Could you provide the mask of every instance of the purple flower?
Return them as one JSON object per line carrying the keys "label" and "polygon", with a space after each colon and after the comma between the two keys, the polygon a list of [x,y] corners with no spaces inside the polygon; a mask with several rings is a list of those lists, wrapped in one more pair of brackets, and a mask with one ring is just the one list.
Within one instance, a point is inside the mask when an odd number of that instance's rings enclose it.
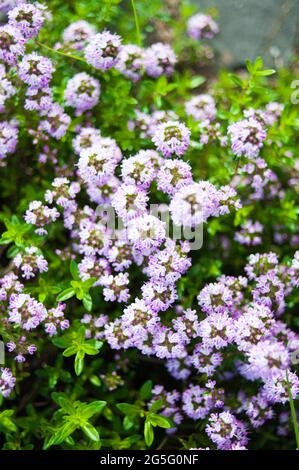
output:
{"label": "purple flower", "polygon": [[285,297],[286,293],[285,288],[283,283],[278,276],[275,270],[269,270],[265,275],[261,275],[257,280],[256,286],[253,290],[253,296],[254,300],[264,304],[271,308],[276,315],[280,315],[284,312],[285,306]]}
{"label": "purple flower", "polygon": [[261,235],[264,229],[263,225],[259,221],[253,222],[251,219],[246,221],[242,226],[241,224],[241,230],[235,233],[234,239],[239,243],[243,245],[252,246],[260,245],[262,243],[262,239]]}
{"label": "purple flower", "polygon": [[197,121],[207,121],[205,120],[211,121],[215,119],[217,110],[214,99],[211,95],[207,94],[202,94],[195,96],[185,103],[185,111],[188,116],[192,116],[193,119]]}
{"label": "purple flower", "polygon": [[190,343],[192,339],[197,338],[198,336],[199,322],[198,315],[195,310],[191,310],[190,308],[183,311],[183,314],[172,320],[173,327],[175,331],[177,331],[186,343]]}
{"label": "purple flower", "polygon": [[119,54],[122,48],[121,43],[121,38],[117,34],[113,34],[108,31],[103,31],[105,32],[95,34],[90,38],[87,46],[84,51],[86,60],[88,63],[97,69],[104,71],[114,67],[117,63],[119,59]]}
{"label": "purple flower", "polygon": [[[299,380],[297,374],[293,373],[289,371],[283,371],[280,375],[268,378],[265,382],[264,388],[263,390],[268,400],[273,403],[280,403],[284,404],[289,401],[288,384],[289,381],[291,394],[294,400],[296,399],[299,393]],[[288,373],[288,382],[287,383],[286,377],[286,373]]]}
{"label": "purple flower", "polygon": [[112,158],[111,153],[107,152],[104,148],[100,146],[95,145],[92,147],[88,148],[81,151],[80,157],[78,163],[78,173],[85,183],[99,184],[99,185],[103,184],[114,174],[116,163]]}
{"label": "purple flower", "polygon": [[104,286],[103,293],[105,301],[127,302],[130,296],[128,287],[129,283],[129,273],[120,273],[114,276],[111,274],[102,276],[101,283]]}
{"label": "purple flower", "polygon": [[99,130],[92,127],[82,127],[79,132],[77,136],[74,138],[73,143],[74,150],[76,154],[80,155],[82,151],[87,149],[96,145],[99,145],[101,140],[101,134]]}
{"label": "purple flower", "polygon": [[86,331],[86,338],[89,339],[94,339],[98,340],[104,338],[104,334],[105,326],[108,324],[109,320],[108,316],[102,314],[98,316],[97,317],[90,314],[84,314],[83,318],[81,319],[81,323],[85,325]]}
{"label": "purple flower", "polygon": [[43,24],[45,19],[45,15],[44,11],[46,7],[40,4],[34,5],[26,3],[23,3],[9,11],[8,16],[9,24],[19,30],[23,36],[27,39],[37,36]]}
{"label": "purple flower", "polygon": [[57,334],[59,329],[60,330],[62,331],[70,327],[69,320],[68,320],[64,318],[64,312],[66,305],[62,303],[58,303],[57,307],[52,309],[48,310],[46,319],[45,320],[45,330],[49,335],[51,337]]}
{"label": "purple flower", "polygon": [[178,121],[179,117],[174,111],[170,110],[158,110],[153,112],[150,116],[150,120],[148,124],[148,134],[151,138],[155,132],[157,127],[161,124],[167,123],[170,121]]}
{"label": "purple flower", "polygon": [[265,109],[263,113],[263,118],[267,126],[273,126],[275,123],[280,117],[284,109],[284,104],[275,102],[271,102],[267,104]]}
{"label": "purple flower", "polygon": [[122,160],[121,169],[121,174],[123,182],[128,185],[133,184],[139,186],[144,189],[148,189],[154,179],[156,175],[156,171],[153,163],[152,162],[153,158],[157,157],[157,153],[153,150],[140,150],[136,155]]}
{"label": "purple flower", "polygon": [[[204,222],[206,222],[209,217],[213,216],[217,217],[223,213],[227,213],[227,205],[228,201],[223,199],[225,194],[220,190],[217,190],[214,185],[206,181],[197,182],[184,186],[175,193],[170,205],[170,211],[173,222],[177,225],[187,227],[195,227]],[[225,210],[222,209],[223,204]]]}
{"label": "purple flower", "polygon": [[80,274],[80,278],[84,281],[92,277],[99,279],[93,285],[102,285],[102,276],[105,276],[111,274],[111,270],[110,265],[106,258],[100,257],[100,258],[94,255],[87,255],[81,261],[78,266]]}
{"label": "purple flower", "polygon": [[271,310],[266,306],[256,302],[246,306],[244,313],[234,322],[234,340],[238,346],[239,350],[244,351],[250,351],[252,346],[259,343],[260,340],[270,337],[272,333],[271,330],[274,324],[274,319]]}
{"label": "purple flower", "polygon": [[63,32],[63,40],[65,44],[69,47],[73,49],[80,50],[84,49],[87,43],[96,32],[96,28],[85,20],[81,20],[71,23]]}
{"label": "purple flower", "polygon": [[98,204],[111,204],[112,197],[115,192],[120,185],[120,180],[114,176],[110,176],[107,180],[103,181],[96,181],[88,182],[86,190],[90,200]]}
{"label": "purple flower", "polygon": [[29,353],[29,355],[33,355],[37,350],[36,344],[32,344],[30,338],[26,336],[28,335],[29,337],[30,332],[25,331],[26,335],[22,334],[22,335],[18,337],[18,341],[16,343],[12,341],[11,340],[8,344],[7,342],[7,348],[10,353],[13,352],[14,356],[14,360],[19,363],[26,362],[26,357]]}
{"label": "purple flower", "polygon": [[165,223],[154,216],[149,214],[145,214],[134,219],[129,221],[127,227],[128,234],[128,238],[133,245],[135,249],[145,256],[148,256],[152,253],[162,244],[165,239],[166,235],[166,230]]}
{"label": "purple flower", "polygon": [[214,388],[216,382],[212,382],[207,384],[208,386],[212,385],[213,389],[200,387],[200,386],[191,384],[182,394],[182,408],[187,416],[194,420],[201,420],[205,418],[210,413],[212,409],[217,408],[223,408],[223,397],[224,393],[222,389],[218,390]]}
{"label": "purple flower", "polygon": [[[141,288],[142,293],[142,297],[145,302],[154,312],[165,311],[174,303],[177,298],[177,294],[174,286],[167,286],[160,282],[146,282]],[[164,330],[160,333],[163,335]]]}
{"label": "purple flower", "polygon": [[24,218],[26,223],[35,225],[41,229],[41,233],[45,233],[44,227],[49,224],[55,221],[59,217],[59,213],[56,208],[50,208],[47,206],[43,205],[41,201],[32,201],[29,205],[29,207],[25,214]]}
{"label": "purple flower", "polygon": [[227,146],[227,137],[223,134],[221,130],[221,126],[219,122],[212,122],[208,119],[201,121],[199,121],[198,128],[200,132],[200,139],[199,141],[202,146],[206,145],[209,143],[215,144],[219,142],[222,148]]}
{"label": "purple flower", "polygon": [[287,370],[290,364],[290,356],[289,352],[282,342],[272,339],[261,340],[258,344],[252,346],[247,353],[247,357],[248,363],[240,364],[239,368],[242,375],[249,380],[255,380],[260,379],[265,380],[279,376]]}
{"label": "purple flower", "polygon": [[75,75],[68,82],[64,93],[64,97],[67,105],[75,108],[78,114],[81,114],[85,111],[94,107],[98,102],[100,94],[100,84],[98,80],[90,76],[87,73],[83,72]]}
{"label": "purple flower", "polygon": [[249,279],[253,280],[257,278],[262,275],[266,275],[269,271],[277,268],[278,264],[278,258],[276,254],[272,252],[261,254],[258,253],[256,254],[251,254],[248,259],[248,263],[244,269]]}
{"label": "purple flower", "polygon": [[[118,216],[126,222],[130,220],[140,216],[146,212],[146,208],[148,200],[148,197],[146,191],[139,187],[131,184],[121,184],[116,191],[112,197],[112,201],[111,202]],[[138,228],[134,223],[133,230],[133,237]]]}
{"label": "purple flower", "polygon": [[138,81],[141,77],[143,73],[144,57],[144,51],[139,47],[135,45],[124,45],[120,51],[118,58],[119,60],[117,64],[116,63],[116,68],[125,76],[134,82]]}
{"label": "purple flower", "polygon": [[199,324],[198,330],[198,334],[201,338],[204,347],[212,349],[220,349],[224,348],[233,342],[234,336],[233,326],[233,322],[226,312],[220,313],[215,313],[210,314],[206,319],[202,320]]}
{"label": "purple flower", "polygon": [[223,362],[223,358],[220,352],[213,352],[213,349],[205,346],[204,347],[202,343],[198,343],[195,347],[191,359],[192,364],[199,372],[203,374],[207,374],[208,376],[212,376],[219,365]]}
{"label": "purple flower", "polygon": [[265,140],[267,135],[262,123],[253,118],[249,118],[237,122],[232,124],[228,128],[228,133],[231,139],[232,147],[232,152],[239,157],[244,156],[250,159],[254,159],[258,157],[260,149],[262,148],[264,140]]}
{"label": "purple flower", "polygon": [[11,371],[9,368],[1,368],[0,371],[1,372],[0,379],[0,392],[4,398],[9,396],[14,388],[16,380]]}
{"label": "purple flower", "polygon": [[[163,405],[159,412],[160,414],[169,418],[176,424],[174,425],[179,425],[183,419],[178,404],[180,398],[180,394],[175,390],[170,391],[172,392],[167,392],[162,385],[155,385],[152,390],[152,394],[153,398],[148,405],[149,409],[155,401],[161,401]],[[171,428],[166,431],[170,433],[174,432],[177,428]]]}
{"label": "purple flower", "polygon": [[51,60],[43,56],[39,55],[35,52],[24,56],[18,67],[18,73],[19,77],[23,82],[32,87],[39,88],[43,88],[47,86],[51,80],[54,69]]}
{"label": "purple flower", "polygon": [[231,290],[222,282],[215,283],[211,283],[204,287],[200,292],[197,298],[199,304],[203,311],[208,314],[219,313],[229,313],[233,303],[233,294]]}
{"label": "purple flower", "polygon": [[157,43],[153,45],[144,51],[144,64],[146,73],[151,77],[156,78],[162,75],[171,76],[174,70],[174,65],[176,64],[177,58],[173,50],[170,45],[161,43]]}
{"label": "purple flower", "polygon": [[119,237],[114,241],[112,246],[109,247],[107,253],[105,254],[107,258],[116,272],[122,272],[128,269],[131,265],[133,261],[134,256],[131,244],[129,243],[127,239],[122,239],[121,234],[118,233]]}
{"label": "purple flower", "polygon": [[24,55],[24,50],[25,52],[24,46],[25,40],[21,34],[18,29],[8,24],[0,27],[0,60],[10,65],[16,65],[18,57]]}
{"label": "purple flower", "polygon": [[111,159],[116,162],[114,163],[119,163],[122,158],[122,154],[121,150],[114,139],[109,137],[101,137],[99,144],[100,148],[107,152],[111,157]]}
{"label": "purple flower", "polygon": [[170,239],[166,239],[164,248],[149,256],[148,264],[143,271],[154,281],[161,281],[168,285],[174,284],[188,269],[191,265],[191,259],[187,257],[189,248],[186,244],[176,245],[175,241]]}
{"label": "purple flower", "polygon": [[39,88],[30,86],[26,91],[25,110],[36,111],[42,114],[50,110],[53,104],[52,95],[52,89],[48,87]]}
{"label": "purple flower", "polygon": [[79,252],[87,256],[93,256],[97,255],[102,256],[107,250],[110,243],[109,234],[106,229],[106,227],[100,222],[102,221],[92,220],[92,218],[87,217],[80,220],[78,234],[80,241]]}
{"label": "purple flower", "polygon": [[60,140],[66,133],[71,121],[70,117],[64,112],[62,107],[57,103],[53,103],[51,107],[47,112],[43,112],[42,115],[45,118],[40,121],[40,128],[46,132],[51,136],[57,140]]}
{"label": "purple flower", "polygon": [[192,38],[196,40],[205,39],[210,39],[214,37],[219,31],[217,23],[213,20],[211,16],[200,13],[198,13],[189,18],[187,25],[187,29],[188,35]]}
{"label": "purple flower", "polygon": [[264,393],[260,393],[255,396],[249,398],[245,405],[245,410],[246,414],[249,418],[251,423],[254,428],[257,428],[261,426],[268,420],[273,418],[274,414],[273,409],[269,406],[269,402]]}
{"label": "purple flower", "polygon": [[0,112],[3,112],[5,108],[5,101],[7,100],[15,94],[17,90],[16,89],[12,84],[10,80],[8,80],[6,73],[5,68],[1,63],[0,66]]}
{"label": "purple flower", "polygon": [[189,164],[179,159],[173,160],[167,160],[163,163],[158,172],[157,177],[157,183],[158,189],[167,194],[172,195],[178,190],[182,187],[192,183],[192,173],[191,168]]}
{"label": "purple flower", "polygon": [[166,367],[171,376],[177,380],[182,381],[180,380],[185,380],[191,375],[191,371],[189,361],[189,356],[182,358],[171,359],[167,360],[166,365]]}
{"label": "purple flower", "polygon": [[248,441],[247,437],[247,433],[245,425],[240,421],[236,419],[234,415],[229,411],[224,411],[220,413],[212,413],[209,419],[209,422],[206,427],[206,432],[212,441],[216,444],[218,449],[223,450],[232,450],[236,445],[241,446],[246,446]]}
{"label": "purple flower", "polygon": [[181,358],[186,355],[185,347],[185,343],[181,335],[174,331],[161,324],[157,324],[154,328],[153,335],[153,350],[155,355],[160,359]]}
{"label": "purple flower", "polygon": [[27,294],[20,293],[11,295],[9,303],[8,312],[9,321],[15,324],[21,326],[25,330],[31,330],[36,328],[47,316],[47,311],[42,303],[38,302]]}
{"label": "purple flower", "polygon": [[80,184],[77,182],[70,182],[67,178],[63,177],[58,177],[53,180],[52,185],[52,190],[47,190],[44,197],[46,202],[50,204],[54,203],[63,208],[67,208],[71,203],[71,201],[75,199],[77,194],[80,192]]}
{"label": "purple flower", "polygon": [[6,157],[8,153],[13,153],[15,150],[17,145],[18,139],[18,129],[15,123],[13,122],[9,122],[5,121],[1,123],[0,124],[0,161]]}
{"label": "purple flower", "polygon": [[21,269],[22,273],[22,277],[28,280],[32,277],[35,277],[36,273],[38,272],[42,273],[48,271],[48,264],[46,260],[40,251],[34,246],[26,247],[23,254],[18,252],[17,256],[13,259],[13,262],[16,267]]}
{"label": "purple flower", "polygon": [[169,157],[173,154],[180,156],[184,154],[187,150],[189,146],[190,142],[190,137],[191,133],[189,129],[183,123],[176,121],[169,121],[169,122],[158,125],[153,135],[152,140],[156,146],[158,150],[162,152],[165,157]]}

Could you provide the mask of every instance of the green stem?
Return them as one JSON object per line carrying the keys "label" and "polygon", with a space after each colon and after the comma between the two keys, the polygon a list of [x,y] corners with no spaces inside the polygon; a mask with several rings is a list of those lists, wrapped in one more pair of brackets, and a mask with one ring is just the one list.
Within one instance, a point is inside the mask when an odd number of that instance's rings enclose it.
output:
{"label": "green stem", "polygon": [[288,371],[286,371],[286,376],[287,386],[290,404],[291,413],[293,424],[296,440],[296,445],[298,451],[299,449],[299,428],[297,420],[296,412],[294,402],[291,391],[291,389],[288,376]]}
{"label": "green stem", "polygon": [[136,8],[134,0],[131,0],[132,8],[134,13],[135,25],[136,29],[137,43],[139,47],[142,47],[142,41],[141,37],[140,30],[139,22]]}
{"label": "green stem", "polygon": [[52,52],[69,58],[80,61],[86,63],[85,59],[81,58],[81,57],[66,53],[59,50],[54,49],[38,41],[36,41],[37,44],[42,47]]}

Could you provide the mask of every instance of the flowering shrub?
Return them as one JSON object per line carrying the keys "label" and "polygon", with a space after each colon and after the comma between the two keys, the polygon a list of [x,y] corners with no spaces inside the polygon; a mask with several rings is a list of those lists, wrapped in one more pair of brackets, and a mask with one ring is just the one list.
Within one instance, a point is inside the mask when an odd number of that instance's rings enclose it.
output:
{"label": "flowering shrub", "polygon": [[296,424],[294,402],[299,392],[299,381],[296,371],[299,348],[298,323],[299,245],[298,219],[299,205],[299,162],[296,150],[297,110],[291,99],[294,70],[266,70],[260,57],[237,74],[221,71],[218,80],[204,78],[213,53],[209,41],[219,30],[215,17],[198,11],[188,2],[123,2],[116,0],[73,2],[50,1],[45,5],[35,2],[4,1],[0,38],[0,114],[1,229],[0,330],[5,349],[5,360],[0,371],[0,429],[3,449],[101,449],[136,449],[155,448],[239,450],[244,449],[293,449],[296,445],[292,427]]}

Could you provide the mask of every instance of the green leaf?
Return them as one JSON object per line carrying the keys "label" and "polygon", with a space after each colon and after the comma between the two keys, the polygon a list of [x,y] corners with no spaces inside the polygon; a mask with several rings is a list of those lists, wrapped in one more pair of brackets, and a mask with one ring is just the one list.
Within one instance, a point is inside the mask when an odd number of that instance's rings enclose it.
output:
{"label": "green leaf", "polygon": [[161,399],[158,399],[160,400],[156,400],[152,405],[151,404],[150,411],[153,412],[157,411],[161,409],[164,403],[165,402]]}
{"label": "green leaf", "polygon": [[139,415],[142,410],[141,408],[135,405],[124,403],[120,403],[115,406],[124,414],[130,416]]}
{"label": "green leaf", "polygon": [[261,56],[258,56],[255,60],[255,61],[253,65],[255,71],[260,70],[258,69],[262,69],[263,65],[263,60]]}
{"label": "green leaf", "polygon": [[64,301],[69,299],[75,295],[75,290],[72,288],[68,288],[63,291],[57,296],[57,301]]}
{"label": "green leaf", "polygon": [[63,356],[68,357],[69,357],[77,353],[77,347],[75,346],[71,346],[69,347],[63,352]]}
{"label": "green leaf", "polygon": [[71,402],[63,396],[58,396],[57,399],[58,403],[65,412],[70,415],[74,413],[75,409]]}
{"label": "green leaf", "polygon": [[148,417],[148,419],[153,426],[157,426],[163,428],[169,428],[174,427],[172,420],[164,416],[155,414],[149,414]]}
{"label": "green leaf", "polygon": [[70,271],[72,276],[74,280],[80,281],[80,274],[79,269],[76,262],[72,259],[70,263]]}
{"label": "green leaf", "polygon": [[145,442],[148,447],[151,446],[154,440],[154,433],[152,425],[149,421],[145,421],[144,426],[144,434]]}
{"label": "green leaf", "polygon": [[90,381],[94,386],[98,387],[101,386],[101,381],[99,377],[95,375],[93,375],[90,377]]}
{"label": "green leaf", "polygon": [[55,337],[52,339],[52,343],[59,348],[67,348],[71,343],[71,341],[68,335],[65,335],[61,337]]}
{"label": "green leaf", "polygon": [[151,398],[152,392],[152,386],[153,384],[151,380],[147,380],[142,386],[139,393],[141,399],[144,400],[148,400]]}
{"label": "green leaf", "polygon": [[62,443],[65,439],[75,431],[77,427],[75,423],[68,421],[59,429],[58,429],[48,442],[47,447],[49,447],[53,445],[57,445]]}
{"label": "green leaf", "polygon": [[261,70],[256,72],[256,75],[261,76],[269,76],[274,74],[277,72],[273,69],[264,69],[266,70]]}
{"label": "green leaf", "polygon": [[77,353],[75,357],[74,366],[74,367],[76,375],[78,376],[82,373],[84,366],[84,355],[82,358],[82,354],[79,353],[82,351],[78,352]]}
{"label": "green leaf", "polygon": [[86,405],[86,403],[81,411],[83,417],[87,419],[88,419],[94,415],[94,414],[101,413],[107,404],[107,402],[105,401],[95,401],[93,402]]}
{"label": "green leaf", "polygon": [[98,432],[94,426],[89,423],[86,423],[82,428],[83,432],[85,433],[88,438],[95,442],[99,442],[100,441],[100,437]]}
{"label": "green leaf", "polygon": [[189,88],[193,89],[198,87],[203,84],[206,80],[206,78],[200,75],[192,77],[192,78],[189,83]]}
{"label": "green leaf", "polygon": [[245,61],[248,72],[251,73],[253,70],[253,66],[250,60],[249,59],[245,59],[247,60]]}
{"label": "green leaf", "polygon": [[93,304],[92,300],[91,295],[87,293],[83,297],[83,304],[87,311],[90,312],[92,309]]}
{"label": "green leaf", "polygon": [[230,73],[229,76],[229,77],[234,83],[242,88],[243,88],[243,82],[238,75]]}
{"label": "green leaf", "polygon": [[101,342],[99,347],[92,346],[94,345],[88,344],[86,341],[86,343],[82,345],[82,349],[86,354],[90,355],[94,355],[98,354],[99,350],[101,347],[103,343],[102,344]]}
{"label": "green leaf", "polygon": [[129,431],[134,425],[134,421],[131,420],[130,416],[126,415],[123,420],[123,426],[125,431]]}

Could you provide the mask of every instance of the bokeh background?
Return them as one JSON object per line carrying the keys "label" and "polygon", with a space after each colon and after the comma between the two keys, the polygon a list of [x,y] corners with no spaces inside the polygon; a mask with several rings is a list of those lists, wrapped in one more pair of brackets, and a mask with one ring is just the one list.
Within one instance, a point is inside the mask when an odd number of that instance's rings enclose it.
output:
{"label": "bokeh background", "polygon": [[221,32],[212,41],[222,65],[238,67],[244,63],[244,58],[253,59],[260,54],[269,66],[281,66],[286,65],[292,60],[299,45],[299,0],[193,0],[201,10],[216,8],[218,12],[218,20]]}

